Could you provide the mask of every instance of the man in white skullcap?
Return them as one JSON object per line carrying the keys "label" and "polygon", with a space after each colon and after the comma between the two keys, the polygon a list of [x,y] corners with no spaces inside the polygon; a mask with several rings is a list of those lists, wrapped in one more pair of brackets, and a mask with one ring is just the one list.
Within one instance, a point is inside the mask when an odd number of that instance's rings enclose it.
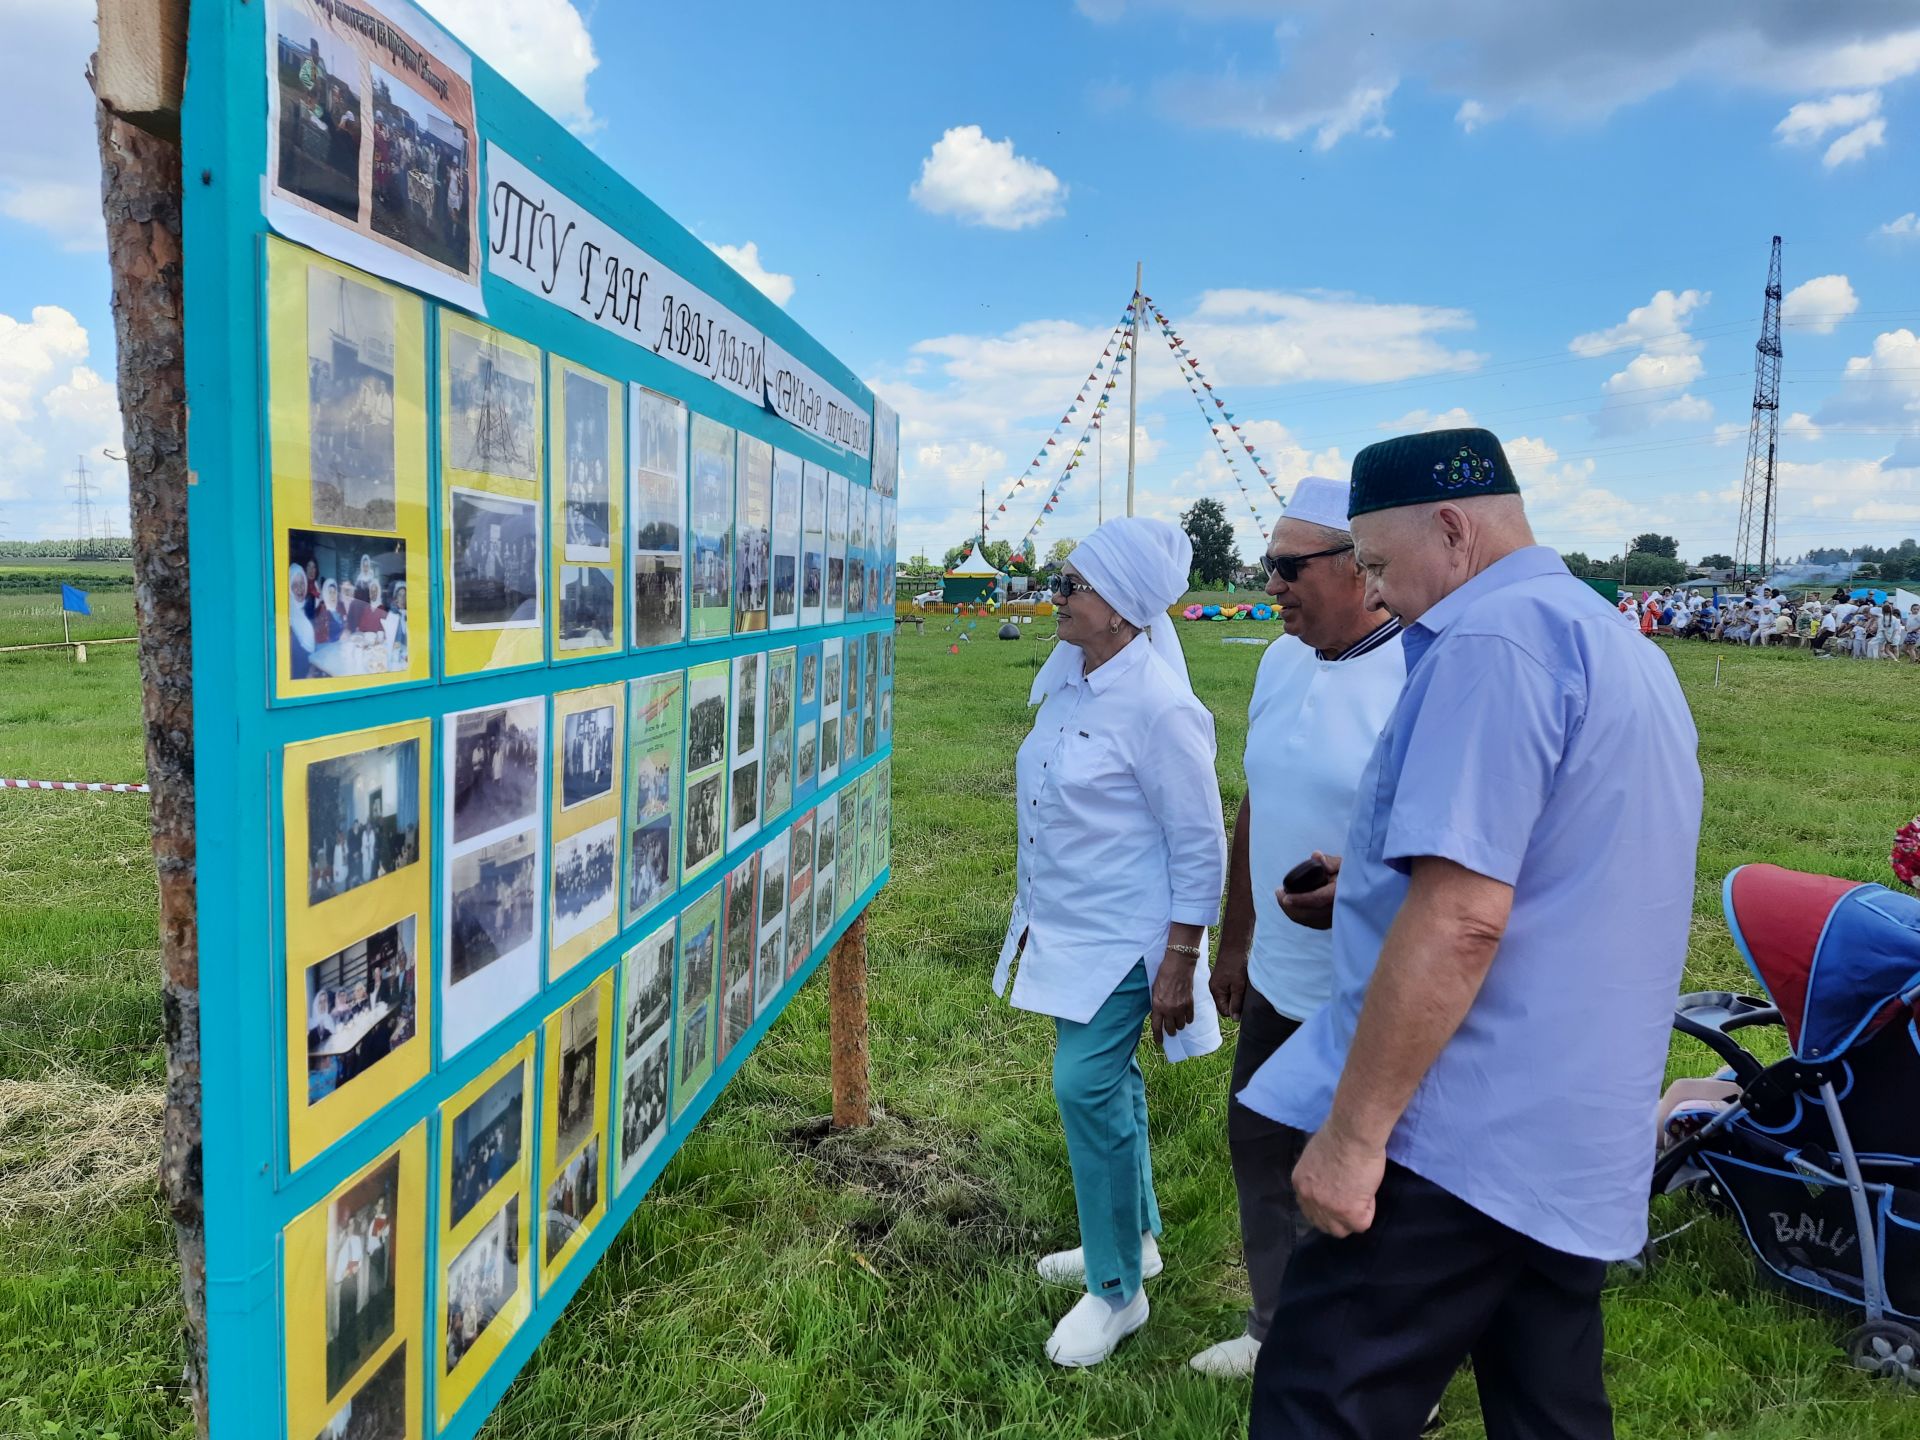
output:
{"label": "man in white skullcap", "polygon": [[1084,1292],[1046,1341],[1049,1359],[1069,1368],[1096,1365],[1149,1317],[1144,1282],[1161,1272],[1160,1221],[1149,1161],[1145,1085],[1136,1054],[1147,1019],[1173,1061],[1207,1053],[1222,1043],[1207,986],[1204,931],[1217,920],[1226,859],[1211,714],[1193,695],[1168,607],[1186,590],[1192,547],[1185,533],[1161,521],[1130,517],[1107,522],[1071,553],[1057,581],[1059,641],[1031,688],[1036,720],[1016,759],[1016,898],[993,985],[1003,995],[1016,957],[1010,1002],[1055,1019],[1053,1082],[1072,1170],[1080,1244],[1039,1260],[1041,1277]]}
{"label": "man in white skullcap", "polygon": [[[1307,476],[1296,485],[1263,559],[1287,631],[1262,656],[1251,704],[1244,763],[1246,790],[1231,842],[1227,902],[1210,989],[1221,1013],[1239,1018],[1230,1096],[1241,1092],[1258,1069],[1329,996],[1333,957],[1329,924],[1332,884],[1361,773],[1403,687],[1405,672],[1398,620],[1367,605],[1364,578],[1353,563],[1346,482]],[[1270,1322],[1296,1236],[1305,1228],[1290,1177],[1308,1136],[1229,1099],[1227,1124],[1251,1299],[1244,1333],[1205,1349],[1190,1362],[1200,1372],[1223,1377],[1250,1375]],[[1325,865],[1329,879],[1303,893],[1281,897],[1288,871],[1311,859]]]}

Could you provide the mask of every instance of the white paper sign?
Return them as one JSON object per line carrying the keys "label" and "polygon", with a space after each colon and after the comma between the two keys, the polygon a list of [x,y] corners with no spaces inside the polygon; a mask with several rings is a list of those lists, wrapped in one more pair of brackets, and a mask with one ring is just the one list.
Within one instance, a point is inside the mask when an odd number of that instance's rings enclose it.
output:
{"label": "white paper sign", "polygon": [[871,453],[872,415],[769,338],[766,342],[765,402],[769,408],[793,425],[834,446],[867,459]]}
{"label": "white paper sign", "polygon": [[489,142],[487,147],[488,269],[496,276],[742,395],[757,406],[766,403],[766,336]]}

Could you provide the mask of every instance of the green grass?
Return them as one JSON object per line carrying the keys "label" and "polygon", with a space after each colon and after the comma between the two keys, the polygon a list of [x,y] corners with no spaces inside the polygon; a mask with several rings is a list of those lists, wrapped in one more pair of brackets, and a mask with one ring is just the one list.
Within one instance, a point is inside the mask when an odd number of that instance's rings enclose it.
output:
{"label": "green grass", "polygon": [[[60,591],[56,580],[49,588],[23,592],[0,588],[0,647],[63,642],[69,632],[63,629]],[[130,588],[89,590],[90,614],[68,616],[71,639],[82,642],[128,637],[136,633],[134,594]]]}
{"label": "green grass", "polygon": [[[1230,1436],[1244,1432],[1247,1387],[1201,1381],[1183,1363],[1197,1348],[1235,1332],[1245,1302],[1223,1129],[1229,1056],[1148,1069],[1169,1268],[1153,1287],[1153,1322],[1096,1371],[1058,1373],[1039,1349],[1066,1298],[1031,1276],[1032,1257],[1073,1240],[1073,1197],[1049,1084],[1050,1024],[995,1001],[987,986],[1009,899],[1006,856],[1013,762],[1042,625],[1017,644],[975,639],[960,646],[940,620],[899,640],[894,879],[872,913],[873,1083],[888,1117],[871,1135],[820,1139],[806,1126],[830,1107],[824,978],[806,987],[675,1162],[515,1384],[486,1432],[491,1440],[738,1434],[774,1436]],[[1920,672],[1788,654],[1687,647],[1672,651],[1700,725],[1708,794],[1690,969],[1695,984],[1749,986],[1718,916],[1718,879],[1745,859],[1882,879],[1890,834],[1920,803],[1909,717],[1920,711]],[[0,794],[0,1083],[155,1085],[159,1024],[143,798]],[[1834,1346],[1847,1324],[1760,1286],[1730,1224],[1710,1216],[1675,1241],[1648,1277],[1621,1276],[1607,1294],[1610,1381],[1622,1437],[1877,1438],[1915,1435],[1920,1404],[1855,1375]],[[0,1226],[0,1435],[179,1437],[188,1433],[177,1397],[171,1237],[150,1189],[112,1207],[31,1212]],[[0,772],[112,780],[138,772],[139,736],[131,647],[115,647],[81,670],[55,651],[0,659]],[[1186,633],[1195,682],[1217,714],[1223,790],[1237,801],[1247,700],[1260,651],[1199,628]],[[1444,1406],[1449,1440],[1482,1434],[1469,1381],[1459,1380]],[[1657,1206],[1657,1229],[1696,1218],[1679,1200]],[[1698,1055],[1676,1055],[1676,1074],[1703,1068]],[[0,1198],[9,1141],[0,1125]]]}

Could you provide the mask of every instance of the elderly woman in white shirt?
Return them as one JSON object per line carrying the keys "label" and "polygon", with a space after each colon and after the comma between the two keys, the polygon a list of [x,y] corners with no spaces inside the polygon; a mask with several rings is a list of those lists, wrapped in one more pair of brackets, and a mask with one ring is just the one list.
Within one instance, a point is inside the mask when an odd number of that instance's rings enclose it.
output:
{"label": "elderly woman in white shirt", "polygon": [[1081,1246],[1042,1259],[1041,1276],[1088,1292],[1055,1328],[1046,1353],[1062,1366],[1096,1365],[1149,1317],[1142,1281],[1160,1272],[1159,1215],[1152,1184],[1144,1081],[1136,1053],[1146,1019],[1172,1060],[1210,1052],[1221,1044],[1203,953],[1206,927],[1217,921],[1226,860],[1212,717],[1193,694],[1167,607],[1185,591],[1192,546],[1183,532],[1160,521],[1131,517],[1106,523],[1071,553],[1056,587],[1060,639],[1029,694],[1039,713],[1017,759],[1017,897],[994,983],[1003,994],[1017,954],[1011,1004],[1055,1017],[1057,1040],[1053,1079],[1073,1173]]}

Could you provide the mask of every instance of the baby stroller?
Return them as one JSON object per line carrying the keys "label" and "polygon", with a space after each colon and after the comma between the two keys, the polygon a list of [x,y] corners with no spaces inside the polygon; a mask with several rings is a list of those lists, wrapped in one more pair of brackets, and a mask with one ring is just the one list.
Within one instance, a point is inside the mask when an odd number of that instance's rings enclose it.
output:
{"label": "baby stroller", "polygon": [[[1716,1082],[1678,1081],[1663,1104],[1662,1151],[1653,1175],[1654,1194],[1692,1187],[1729,1206],[1743,1227],[1760,1264],[1780,1281],[1866,1317],[1843,1343],[1860,1368],[1920,1386],[1920,900],[1874,885],[1751,863],[1734,869],[1724,882],[1723,905],[1733,938],[1771,1000],[1720,992],[1685,994],[1679,1002],[1673,1026],[1712,1049],[1727,1065]],[[1780,1025],[1790,1048],[1786,1058],[1764,1065],[1735,1038],[1736,1031]]]}

